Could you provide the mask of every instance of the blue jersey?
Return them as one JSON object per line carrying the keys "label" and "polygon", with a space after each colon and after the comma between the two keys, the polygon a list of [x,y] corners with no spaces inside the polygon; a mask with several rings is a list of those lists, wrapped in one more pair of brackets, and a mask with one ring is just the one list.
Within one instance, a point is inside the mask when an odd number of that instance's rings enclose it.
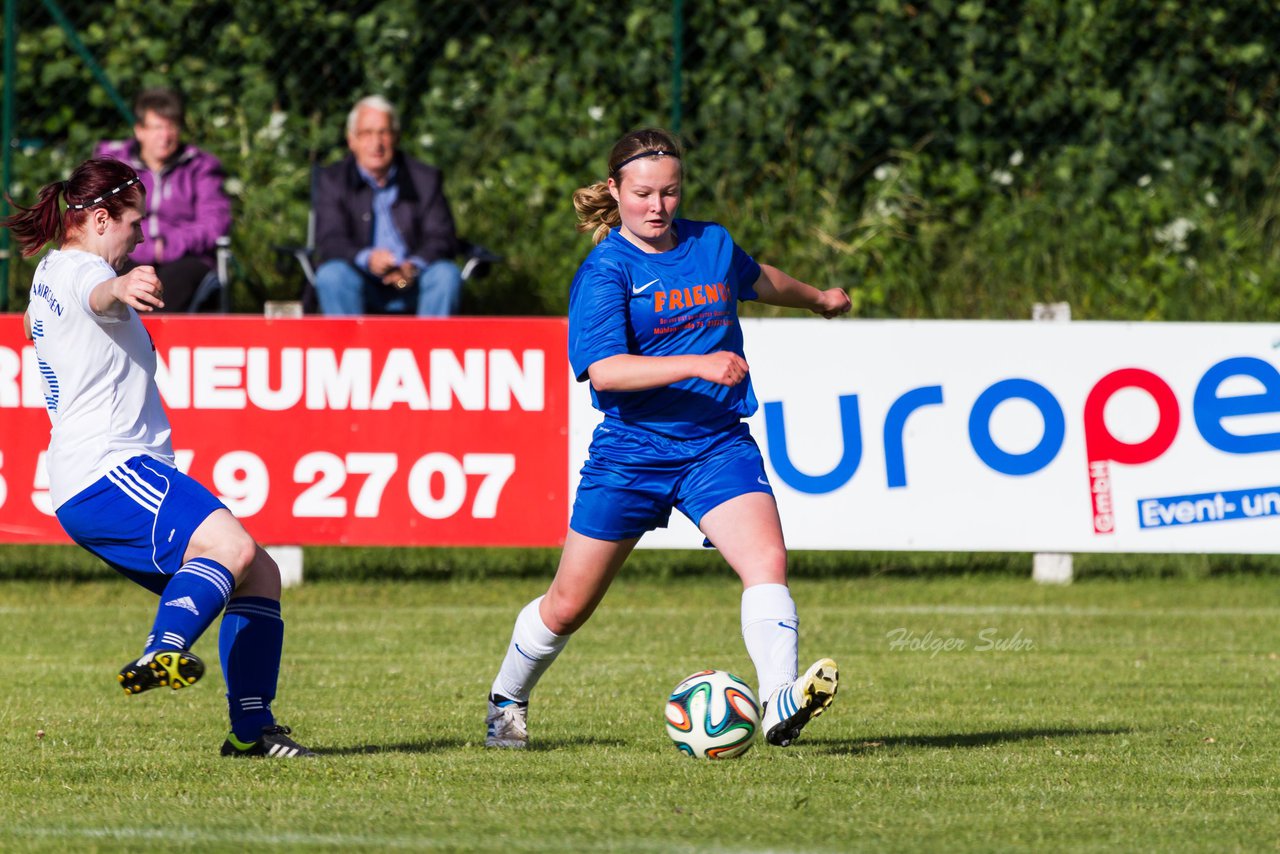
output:
{"label": "blue jersey", "polygon": [[[615,229],[596,247],[580,267],[571,286],[569,316],[569,359],[579,381],[586,381],[591,363],[619,354],[650,356],[703,355],[725,350],[743,355],[743,337],[737,313],[737,301],[757,298],[754,285],[761,273],[760,266],[734,242],[726,230],[716,223],[676,220],[672,225],[678,240],[674,248],[664,253],[646,253],[629,242]],[[755,412],[757,405],[749,376],[733,388],[696,378],[652,389],[622,392],[592,392],[593,406],[608,415],[667,436],[686,438],[704,436],[727,428]]]}

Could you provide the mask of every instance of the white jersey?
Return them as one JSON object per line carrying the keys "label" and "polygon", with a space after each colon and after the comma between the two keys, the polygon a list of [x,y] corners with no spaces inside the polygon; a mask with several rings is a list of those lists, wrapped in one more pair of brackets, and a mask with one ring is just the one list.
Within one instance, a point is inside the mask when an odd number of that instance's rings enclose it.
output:
{"label": "white jersey", "polygon": [[89,297],[95,286],[117,274],[101,256],[78,250],[56,250],[49,252],[36,269],[30,294],[28,313],[52,427],[47,462],[52,503],[56,509],[124,461],[141,454],[174,465],[169,425],[155,381],[156,355],[151,337],[132,308],[118,303],[109,316],[99,316],[90,308]]}

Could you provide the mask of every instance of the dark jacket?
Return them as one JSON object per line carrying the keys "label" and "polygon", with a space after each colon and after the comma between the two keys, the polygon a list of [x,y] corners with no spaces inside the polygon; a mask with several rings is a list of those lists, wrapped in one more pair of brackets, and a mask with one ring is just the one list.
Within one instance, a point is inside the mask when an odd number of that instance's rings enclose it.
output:
{"label": "dark jacket", "polygon": [[[338,258],[354,264],[357,253],[371,246],[373,231],[372,203],[374,192],[357,170],[354,156],[349,154],[342,161],[320,169],[317,175],[313,201],[315,216],[315,248],[319,263]],[[454,222],[443,189],[443,175],[439,170],[397,152],[395,156],[396,182],[399,186],[398,198],[392,208],[392,217],[407,246],[407,256],[418,256],[428,263],[457,256],[458,248]]]}

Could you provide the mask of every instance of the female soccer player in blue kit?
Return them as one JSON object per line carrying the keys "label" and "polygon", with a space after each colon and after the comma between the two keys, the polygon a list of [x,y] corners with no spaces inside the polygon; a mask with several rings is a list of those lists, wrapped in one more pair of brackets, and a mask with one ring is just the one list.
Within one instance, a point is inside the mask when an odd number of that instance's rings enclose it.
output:
{"label": "female soccer player in blue kit", "polygon": [[511,642],[489,696],[486,745],[518,749],[528,745],[527,710],[531,690],[574,632],[590,617],[638,540],[647,531],[666,525],[673,507],[688,515],[743,581],[742,632],[757,673],[766,741],[783,747],[830,704],[837,690],[837,666],[823,658],[798,677],[798,617],[786,580],[786,551],[777,509],[758,448],[742,420],[756,410],[736,307],[737,301],[754,299],[774,305],[809,309],[828,318],[847,312],[851,303],[843,289],[818,290],[748,256],[719,224],[673,219],[682,194],[681,148],[671,134],[650,128],[622,137],[610,152],[607,179],[575,192],[580,231],[593,230],[597,245],[578,270],[570,292],[569,357],[579,382],[589,379],[594,406],[606,416],[596,429],[582,473],[559,566],[546,594],[529,603],[517,617]]}
{"label": "female soccer player in blue kit", "polygon": [[117,679],[129,695],[166,685],[175,690],[196,683],[205,667],[190,647],[222,612],[219,646],[232,725],[221,755],[289,757],[315,755],[289,738],[290,729],[276,724],[270,705],[276,691],[283,637],[278,566],[208,490],[175,468],[168,421],[154,378],[157,361],[154,345],[138,314],[163,306],[162,286],[151,266],[140,266],[119,277],[115,272],[142,238],[144,189],[132,167],[113,159],[92,159],[75,168],[69,179],[43,186],[33,208],[21,208],[2,223],[16,236],[24,256],[34,255],[52,240],[60,244],[42,259],[34,275],[24,327],[35,348],[52,426],[47,457],[51,495],[57,518],[72,539],[132,581],[161,596],[159,607],[141,658],[124,665]]}

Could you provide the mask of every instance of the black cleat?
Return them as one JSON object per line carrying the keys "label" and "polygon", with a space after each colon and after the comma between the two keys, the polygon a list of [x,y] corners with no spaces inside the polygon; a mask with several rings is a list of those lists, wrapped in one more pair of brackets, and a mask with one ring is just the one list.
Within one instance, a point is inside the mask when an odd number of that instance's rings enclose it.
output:
{"label": "black cleat", "polygon": [[126,694],[131,695],[159,687],[167,686],[176,690],[193,685],[204,675],[205,667],[202,661],[190,651],[162,650],[145,655],[121,669],[118,678]]}
{"label": "black cleat", "polygon": [[316,753],[288,738],[291,731],[290,727],[278,725],[263,726],[260,739],[252,743],[246,744],[238,740],[233,733],[229,734],[221,749],[221,756],[227,756],[284,758],[305,757],[316,757]]}

